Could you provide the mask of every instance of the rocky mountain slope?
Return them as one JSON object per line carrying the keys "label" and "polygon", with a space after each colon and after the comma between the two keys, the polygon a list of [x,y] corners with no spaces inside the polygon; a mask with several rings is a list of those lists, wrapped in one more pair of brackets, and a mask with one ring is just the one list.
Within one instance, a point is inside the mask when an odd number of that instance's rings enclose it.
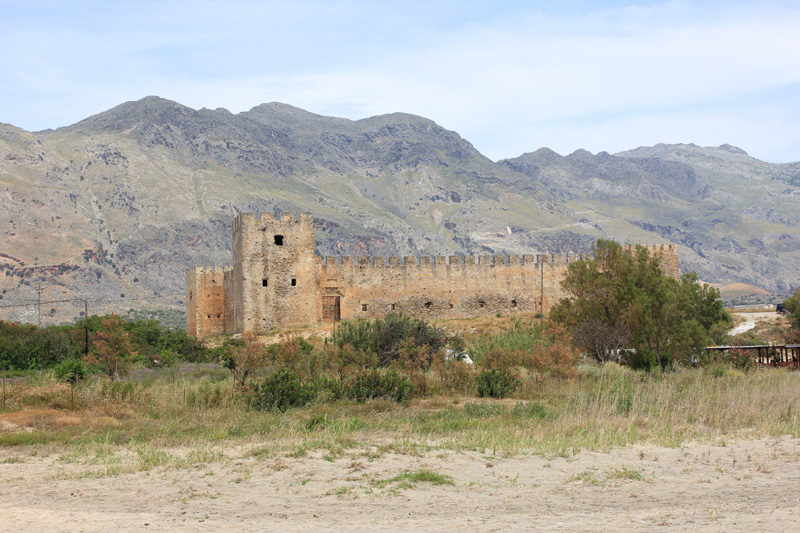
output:
{"label": "rocky mountain slope", "polygon": [[84,308],[75,298],[91,298],[92,312],[149,307],[181,307],[183,299],[183,271],[189,266],[230,264],[230,225],[237,212],[313,211],[317,220],[318,254],[399,255],[588,251],[598,236],[642,243],[678,242],[683,270],[696,270],[704,280],[720,283],[743,282],[782,294],[799,283],[800,235],[800,164],[777,165],[761,162],[732,147],[702,148],[691,145],[658,146],[612,155],[579,151],[564,157],[544,148],[508,161],[492,162],[459,136],[421,117],[399,113],[356,121],[320,116],[283,104],[265,104],[235,115],[223,109],[195,110],[155,96],[122,105],[68,127],[33,134],[7,124],[0,127],[0,318],[36,321],[41,310],[44,322],[71,320]]}

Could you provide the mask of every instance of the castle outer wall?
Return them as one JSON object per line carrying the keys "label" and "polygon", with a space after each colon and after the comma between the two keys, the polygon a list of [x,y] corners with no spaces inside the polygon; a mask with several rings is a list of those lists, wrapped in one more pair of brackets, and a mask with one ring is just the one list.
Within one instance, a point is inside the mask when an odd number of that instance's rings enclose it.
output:
{"label": "castle outer wall", "polygon": [[[284,214],[279,219],[240,214],[233,223],[233,267],[191,268],[187,272],[187,332],[200,338],[223,333],[264,332],[273,329],[359,317],[374,318],[396,311],[430,319],[522,313],[549,312],[552,305],[568,295],[560,285],[569,263],[581,259],[590,259],[589,255],[562,254],[411,257],[319,257],[315,255],[313,216]],[[679,275],[676,245],[648,245],[649,252],[661,254],[664,272],[676,279]],[[625,251],[631,254],[635,247],[627,244]]]}

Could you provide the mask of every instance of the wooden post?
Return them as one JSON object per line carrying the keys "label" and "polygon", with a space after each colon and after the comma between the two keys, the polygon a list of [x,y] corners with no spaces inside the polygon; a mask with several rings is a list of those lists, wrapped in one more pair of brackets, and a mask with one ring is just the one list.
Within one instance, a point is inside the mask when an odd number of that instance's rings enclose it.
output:
{"label": "wooden post", "polygon": [[543,323],[544,308],[543,291],[543,278],[544,264],[540,262],[540,273],[541,271],[540,278],[540,307],[539,311],[540,315],[540,327],[542,327]]}
{"label": "wooden post", "polygon": [[87,355],[89,354],[89,337],[88,314],[88,298],[84,298],[85,310],[85,339],[84,354]]}

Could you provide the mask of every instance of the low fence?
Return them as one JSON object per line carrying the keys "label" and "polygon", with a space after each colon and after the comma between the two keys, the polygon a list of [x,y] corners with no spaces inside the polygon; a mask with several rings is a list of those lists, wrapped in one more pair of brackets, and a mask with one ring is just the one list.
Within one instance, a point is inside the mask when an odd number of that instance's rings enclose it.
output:
{"label": "low fence", "polygon": [[765,344],[767,345],[723,346],[709,346],[705,348],[708,352],[717,351],[727,353],[733,349],[744,350],[755,353],[755,362],[762,367],[785,367],[800,370],[800,344]]}

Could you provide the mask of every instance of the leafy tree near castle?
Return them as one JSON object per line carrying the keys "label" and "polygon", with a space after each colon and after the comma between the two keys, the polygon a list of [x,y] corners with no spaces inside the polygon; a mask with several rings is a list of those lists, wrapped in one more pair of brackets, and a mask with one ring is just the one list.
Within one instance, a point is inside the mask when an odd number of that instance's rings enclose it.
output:
{"label": "leafy tree near castle", "polygon": [[565,326],[572,335],[574,343],[597,361],[620,360],[636,367],[666,366],[671,363],[689,363],[698,359],[703,347],[712,341],[712,333],[721,330],[720,323],[728,324],[731,320],[723,307],[717,290],[699,282],[695,274],[686,274],[679,281],[664,274],[660,266],[660,255],[651,255],[647,248],[638,245],[632,255],[625,253],[620,245],[612,241],[598,240],[592,260],[571,263],[562,282],[562,287],[572,294],[571,298],[562,299],[551,311],[551,319]]}
{"label": "leafy tree near castle", "polygon": [[[784,308],[789,315],[794,330],[800,329],[800,287],[794,289],[793,295],[784,301],[783,304]],[[799,338],[796,342],[800,342]]]}

